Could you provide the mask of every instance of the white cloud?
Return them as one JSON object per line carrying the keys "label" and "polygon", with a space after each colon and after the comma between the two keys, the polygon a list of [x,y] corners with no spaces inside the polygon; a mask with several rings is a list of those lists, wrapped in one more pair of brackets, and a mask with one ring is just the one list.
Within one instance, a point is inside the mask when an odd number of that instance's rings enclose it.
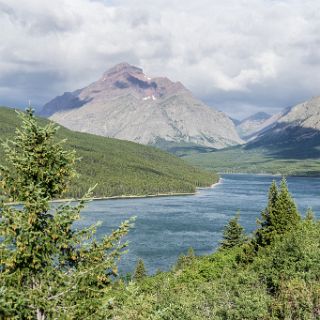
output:
{"label": "white cloud", "polygon": [[76,89],[93,81],[114,64],[124,61],[141,66],[151,76],[165,75],[172,79],[181,81],[199,97],[208,103],[239,117],[260,108],[270,112],[320,94],[320,2],[316,0],[202,0],[198,1],[158,0],[149,1],[135,0],[109,1],[71,0],[30,0],[26,1],[12,0],[8,1],[0,0],[0,26],[1,30],[0,57],[0,90],[2,103],[15,103],[23,105],[31,98],[39,106],[59,93]]}

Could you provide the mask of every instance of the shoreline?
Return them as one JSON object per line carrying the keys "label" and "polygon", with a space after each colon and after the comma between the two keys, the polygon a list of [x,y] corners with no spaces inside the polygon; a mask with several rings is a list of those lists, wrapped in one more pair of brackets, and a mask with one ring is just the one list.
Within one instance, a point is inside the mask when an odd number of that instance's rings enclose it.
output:
{"label": "shoreline", "polygon": [[312,172],[311,174],[305,173],[306,174],[298,173],[292,173],[288,174],[278,173],[258,172],[260,173],[250,172],[218,172],[219,175],[249,175],[268,176],[273,176],[277,177],[281,176],[288,177],[301,177],[314,178],[318,178],[320,177],[320,173],[317,172],[313,174]]}
{"label": "shoreline", "polygon": [[278,173],[272,174],[274,173],[254,173],[238,172],[231,173],[229,172],[227,173],[223,172],[219,172],[219,175],[249,175],[266,176],[270,176],[279,177],[283,176],[282,174]]}
{"label": "shoreline", "polygon": [[195,189],[197,190],[195,193],[196,195],[197,191],[201,190],[203,190],[210,189],[215,187],[223,182],[223,178],[220,176],[219,175],[219,180],[214,183],[211,185],[207,187],[199,187]]}
{"label": "shoreline", "polygon": [[[223,179],[219,176],[219,180],[211,185],[207,187],[202,187],[196,188],[196,192],[172,192],[164,193],[140,195],[121,195],[117,196],[99,197],[94,197],[89,199],[89,201],[112,200],[130,199],[149,198],[161,197],[180,196],[188,196],[195,195],[199,193],[199,190],[206,189],[214,188],[217,185],[221,183]],[[52,203],[68,202],[72,202],[82,200],[80,199],[75,199],[69,198],[71,199],[60,199],[49,201]]]}
{"label": "shoreline", "polygon": [[[89,198],[88,201],[92,201],[113,200],[130,199],[151,198],[160,197],[181,196],[188,196],[195,195],[199,193],[199,190],[212,188],[221,183],[222,179],[223,178],[219,178],[219,180],[211,185],[207,187],[202,187],[196,188],[196,192],[173,192],[163,193],[153,194],[147,195],[149,194],[139,195],[120,195],[116,196],[98,197]],[[55,203],[72,202],[76,202],[81,200],[82,199],[69,198],[66,198],[62,199],[58,199],[49,201],[49,203]],[[11,205],[18,205],[23,203],[9,202],[11,203],[7,203],[3,204],[6,206]]]}
{"label": "shoreline", "polygon": [[[91,201],[114,200],[129,199],[150,198],[159,197],[180,196],[196,195],[198,193],[196,190],[195,192],[177,193],[163,193],[147,195],[121,195],[117,196],[101,197],[94,197],[86,199],[90,202]],[[66,198],[62,199],[50,200],[49,203],[54,203],[73,202],[77,202],[81,200],[81,197],[80,199],[70,198]],[[23,203],[19,202],[11,202],[3,204],[6,206],[13,205],[20,205]]]}
{"label": "shoreline", "polygon": [[219,185],[222,184],[224,179],[221,177],[219,177],[219,179],[216,183],[212,184],[210,188],[214,188]]}
{"label": "shoreline", "polygon": [[[177,196],[181,196],[196,195],[197,191],[195,192],[190,192],[182,193],[184,192],[178,193],[163,193],[147,195],[121,195],[117,196],[99,197],[95,197],[88,199],[89,201],[112,200],[130,199],[149,198],[162,197]],[[63,199],[51,200],[50,203],[69,202],[73,202],[81,200],[82,199],[75,199],[71,198],[69,199]]]}

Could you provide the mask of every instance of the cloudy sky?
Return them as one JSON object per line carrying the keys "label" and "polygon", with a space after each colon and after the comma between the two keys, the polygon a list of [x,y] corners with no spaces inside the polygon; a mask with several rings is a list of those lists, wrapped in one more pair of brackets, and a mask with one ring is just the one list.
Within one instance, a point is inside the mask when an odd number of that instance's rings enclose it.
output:
{"label": "cloudy sky", "polygon": [[125,61],[143,68],[148,76],[167,76],[173,80],[180,81],[193,92],[196,97],[236,118],[240,118],[257,111],[274,112],[320,94],[320,0],[310,0],[151,0],[94,1],[90,0],[0,0],[0,25],[1,31],[0,54],[0,104],[24,107],[30,99],[33,105],[40,107],[56,95],[83,87],[100,77],[103,72],[117,63]]}

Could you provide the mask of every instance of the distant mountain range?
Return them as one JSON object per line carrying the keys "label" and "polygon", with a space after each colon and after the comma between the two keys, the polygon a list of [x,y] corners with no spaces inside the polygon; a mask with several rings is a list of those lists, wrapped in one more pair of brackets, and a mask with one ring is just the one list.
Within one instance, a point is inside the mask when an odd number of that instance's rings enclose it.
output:
{"label": "distant mountain range", "polygon": [[240,137],[246,140],[250,139],[252,136],[263,128],[266,121],[272,117],[271,115],[264,112],[258,112],[236,123],[236,127]]}
{"label": "distant mountain range", "polygon": [[207,106],[196,98],[179,82],[174,82],[164,77],[148,78],[141,69],[126,63],[120,63],[103,74],[102,78],[86,87],[72,92],[66,92],[47,103],[39,114],[48,117],[52,120],[72,130],[91,133],[98,135],[133,141],[144,144],[161,145],[168,143],[181,143],[218,149],[243,143],[232,121],[223,113]]}
{"label": "distant mountain range", "polygon": [[271,156],[299,159],[313,157],[319,153],[320,143],[320,97],[308,101],[287,109],[275,115],[259,112],[241,121],[229,118],[223,113],[207,106],[193,96],[191,92],[179,82],[174,82],[164,77],[151,78],[145,75],[142,69],[125,63],[120,63],[103,74],[102,78],[84,88],[71,92],[67,92],[47,103],[40,114],[72,130],[90,133],[157,146],[181,156],[196,153],[209,153],[219,149],[240,145],[239,150],[253,150],[261,148]]}
{"label": "distant mountain range", "polygon": [[262,147],[272,149],[283,149],[283,152],[298,154],[300,150],[302,157],[312,156],[315,152],[319,153],[320,143],[320,97],[315,97],[313,99],[284,110],[282,114],[278,115],[276,120],[267,127],[257,132],[256,137],[247,143],[246,148],[251,148]]}
{"label": "distant mountain range", "polygon": [[247,129],[246,138],[248,140],[246,144],[208,153],[191,154],[185,158],[195,165],[224,172],[278,173],[289,175],[320,175],[320,96],[290,108],[286,108],[281,113],[269,117],[265,114],[255,115],[244,120],[238,124],[238,130],[241,125]]}
{"label": "distant mountain range", "polygon": [[238,122],[236,126],[238,132],[241,138],[247,141],[247,146],[265,146],[263,147],[282,146],[292,143],[299,143],[312,140],[319,144],[318,135],[320,132],[320,97],[317,97],[293,107],[286,108],[281,112],[274,115],[270,115],[264,112],[260,112],[250,116],[243,120]]}

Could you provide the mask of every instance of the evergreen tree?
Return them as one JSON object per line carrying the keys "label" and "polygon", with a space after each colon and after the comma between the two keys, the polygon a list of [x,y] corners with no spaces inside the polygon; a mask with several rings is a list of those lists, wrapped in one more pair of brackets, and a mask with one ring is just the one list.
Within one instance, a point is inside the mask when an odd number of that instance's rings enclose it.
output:
{"label": "evergreen tree", "polygon": [[262,216],[261,227],[270,225],[271,216],[275,209],[278,198],[278,190],[276,182],[275,183],[274,179],[270,187],[268,197],[268,203],[267,208],[262,212]]}
{"label": "evergreen tree", "polygon": [[191,258],[189,259],[191,260],[195,258],[195,253],[193,248],[191,246],[188,250],[187,255],[187,257]]}
{"label": "evergreen tree", "polygon": [[186,255],[184,254],[180,254],[178,258],[174,267],[177,270],[181,269],[189,265],[194,261],[195,257],[195,253],[193,248],[191,246],[188,250]]}
{"label": "evergreen tree", "polygon": [[134,280],[138,281],[146,277],[147,275],[144,263],[145,262],[141,259],[138,260],[134,273],[134,277],[133,275]]}
{"label": "evergreen tree", "polygon": [[[17,129],[15,139],[4,143],[6,166],[0,166],[0,186],[1,196],[0,211],[1,215],[0,226],[0,318],[35,319],[58,319],[102,318],[106,316],[108,308],[106,300],[112,277],[116,275],[116,262],[126,244],[121,244],[120,240],[127,232],[130,225],[127,221],[100,242],[94,240],[95,226],[77,231],[72,224],[79,219],[80,212],[89,196],[90,192],[77,204],[66,203],[59,205],[50,205],[49,201],[62,196],[72,178],[76,175],[74,169],[75,153],[63,150],[63,142],[57,142],[53,139],[58,128],[51,124],[41,127],[36,123],[32,109],[28,109],[26,114],[19,114],[23,122],[22,129]],[[7,203],[12,201],[19,202],[20,206],[12,206]]]}
{"label": "evergreen tree", "polygon": [[256,232],[256,243],[260,246],[262,246],[270,244],[270,240],[272,229],[271,217],[274,213],[276,210],[276,204],[278,199],[279,193],[277,185],[275,181],[274,179],[269,189],[268,198],[268,203],[266,208],[262,211],[261,215],[261,219],[256,222],[261,226]]}
{"label": "evergreen tree", "polygon": [[310,208],[308,208],[306,214],[305,220],[313,222],[315,220],[315,216],[313,210]]}
{"label": "evergreen tree", "polygon": [[186,255],[185,255],[181,253],[178,257],[176,262],[174,266],[175,271],[176,270],[179,270],[183,268],[187,263]]}
{"label": "evergreen tree", "polygon": [[273,182],[270,188],[269,193],[269,200],[267,208],[263,211],[262,216],[262,221],[258,221],[261,226],[256,232],[256,245],[261,246],[269,245],[273,240],[275,236],[283,234],[297,226],[301,218],[294,201],[290,193],[289,192],[285,178],[283,178],[281,182],[280,191],[277,190],[275,182]]}
{"label": "evergreen tree", "polygon": [[276,210],[273,211],[271,215],[271,222],[272,226],[277,234],[282,234],[292,229],[298,224],[301,219],[300,215],[298,211],[295,203],[290,193],[289,192],[285,178],[283,178],[280,187],[280,191],[276,203]]}
{"label": "evergreen tree", "polygon": [[239,214],[238,214],[233,218],[231,219],[225,227],[224,230],[223,235],[223,239],[220,243],[222,249],[229,249],[236,246],[239,246],[245,243],[246,239],[245,232],[244,234],[244,229],[239,223]]}

